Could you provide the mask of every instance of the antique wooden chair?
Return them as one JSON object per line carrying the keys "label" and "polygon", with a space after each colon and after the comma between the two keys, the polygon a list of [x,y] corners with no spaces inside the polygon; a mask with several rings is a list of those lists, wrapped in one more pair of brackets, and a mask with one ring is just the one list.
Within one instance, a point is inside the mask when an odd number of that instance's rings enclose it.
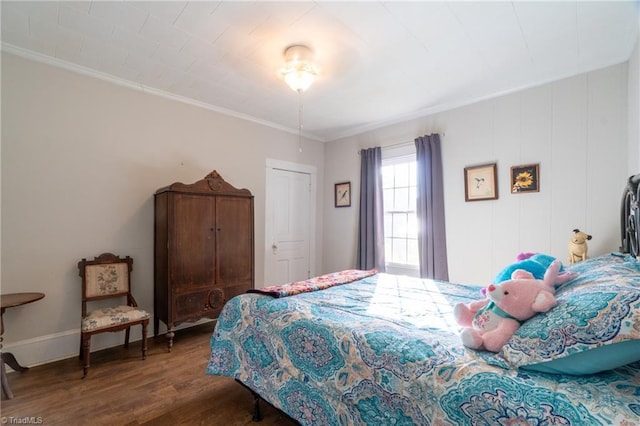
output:
{"label": "antique wooden chair", "polygon": [[[79,274],[82,279],[82,314],[81,329],[80,358],[83,362],[83,378],[86,377],[90,364],[90,339],[94,334],[126,330],[124,347],[128,348],[131,327],[140,324],[142,328],[142,358],[146,360],[147,344],[147,330],[150,316],[148,312],[137,308],[137,304],[131,292],[131,275],[133,259],[128,256],[122,258],[110,253],[103,253],[90,262],[83,258],[78,264]],[[120,299],[121,303],[126,297],[126,305],[106,307],[106,302],[98,302],[111,298]],[[88,311],[87,306],[90,301],[101,307],[92,311]]]}

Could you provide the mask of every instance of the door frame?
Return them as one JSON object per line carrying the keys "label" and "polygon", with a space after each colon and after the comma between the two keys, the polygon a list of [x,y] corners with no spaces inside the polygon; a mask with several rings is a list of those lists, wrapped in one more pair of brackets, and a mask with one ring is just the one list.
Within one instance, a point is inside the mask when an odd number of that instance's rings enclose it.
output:
{"label": "door frame", "polygon": [[315,166],[278,160],[266,158],[265,176],[265,240],[263,248],[264,252],[264,261],[265,283],[274,275],[266,252],[271,249],[273,231],[272,226],[273,222],[272,217],[270,194],[270,190],[273,184],[273,177],[271,171],[275,169],[289,172],[300,173],[304,173],[310,175],[310,200],[309,207],[310,211],[309,224],[309,268],[311,278],[316,275],[316,208],[317,186],[317,170]]}

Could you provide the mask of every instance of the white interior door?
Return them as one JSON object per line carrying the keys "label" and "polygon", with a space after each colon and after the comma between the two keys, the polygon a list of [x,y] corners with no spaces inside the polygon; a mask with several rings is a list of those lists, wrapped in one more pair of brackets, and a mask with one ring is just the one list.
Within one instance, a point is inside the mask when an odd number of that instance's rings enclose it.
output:
{"label": "white interior door", "polygon": [[304,171],[287,170],[282,168],[267,167],[267,207],[265,269],[265,285],[282,284],[306,279],[310,277],[312,273],[311,261],[312,231],[315,227],[313,220],[313,183],[312,174]]}

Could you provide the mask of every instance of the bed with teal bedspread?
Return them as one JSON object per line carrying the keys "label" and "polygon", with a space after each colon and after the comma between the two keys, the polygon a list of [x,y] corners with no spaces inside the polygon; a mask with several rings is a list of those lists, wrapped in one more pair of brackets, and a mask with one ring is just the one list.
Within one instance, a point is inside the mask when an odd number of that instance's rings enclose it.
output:
{"label": "bed with teal bedspread", "polygon": [[[604,425],[640,425],[640,262],[631,256],[612,253],[566,267],[578,273],[578,278],[560,287],[556,294],[559,306],[526,322],[500,354],[469,350],[461,345],[451,307],[456,303],[481,299],[479,287],[379,274],[352,282],[280,298],[254,293],[234,297],[224,306],[211,340],[211,354],[206,373],[234,378],[303,425]],[[607,360],[614,369],[591,374],[590,369],[597,371],[598,360]],[[569,374],[554,374],[567,366],[585,365]]]}

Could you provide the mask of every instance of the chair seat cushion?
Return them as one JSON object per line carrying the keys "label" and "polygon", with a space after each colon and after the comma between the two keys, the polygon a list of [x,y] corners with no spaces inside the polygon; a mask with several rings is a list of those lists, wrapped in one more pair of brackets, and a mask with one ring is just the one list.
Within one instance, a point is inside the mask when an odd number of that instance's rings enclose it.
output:
{"label": "chair seat cushion", "polygon": [[82,332],[86,332],[128,323],[141,320],[150,317],[149,313],[143,310],[133,307],[125,305],[121,306],[98,309],[89,313],[86,317],[83,318],[81,328]]}

